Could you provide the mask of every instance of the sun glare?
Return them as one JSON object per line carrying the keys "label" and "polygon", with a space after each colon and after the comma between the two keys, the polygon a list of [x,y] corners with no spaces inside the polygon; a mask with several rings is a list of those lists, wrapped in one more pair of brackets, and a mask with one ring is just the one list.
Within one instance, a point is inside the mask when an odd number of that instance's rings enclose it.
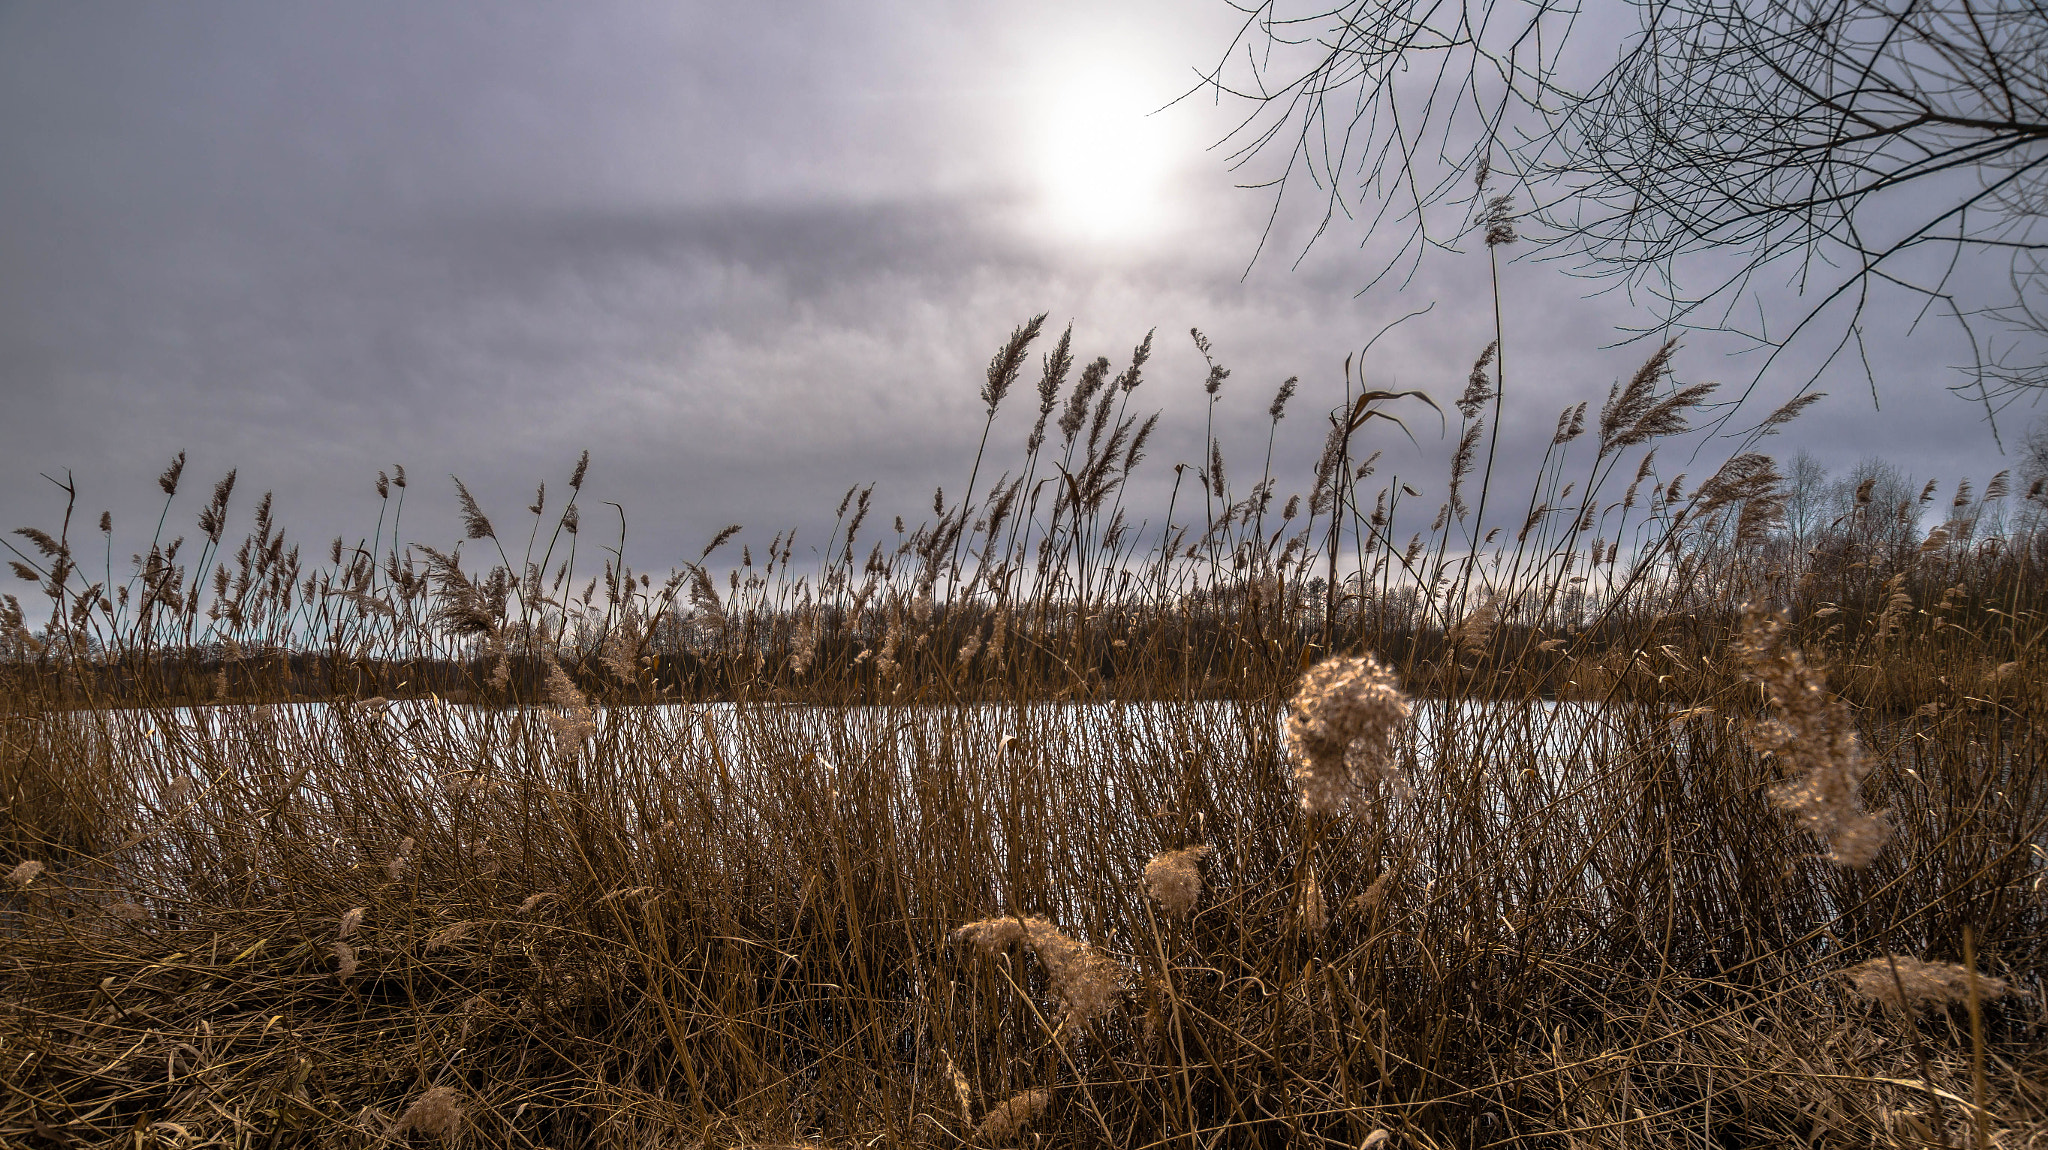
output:
{"label": "sun glare", "polygon": [[1157,92],[1148,92],[1112,68],[1067,71],[1038,107],[1040,139],[1032,162],[1044,216],[1054,229],[1072,238],[1093,242],[1141,240],[1157,232],[1168,219],[1166,193],[1173,155],[1165,116],[1147,116],[1162,102]]}

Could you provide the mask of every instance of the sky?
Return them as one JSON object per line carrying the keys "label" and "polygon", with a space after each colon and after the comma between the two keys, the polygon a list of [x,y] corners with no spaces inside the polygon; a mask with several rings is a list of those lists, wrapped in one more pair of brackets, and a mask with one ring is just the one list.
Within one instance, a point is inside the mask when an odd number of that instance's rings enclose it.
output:
{"label": "sky", "polygon": [[[1271,203],[1216,145],[1246,109],[1196,98],[1169,106],[1227,46],[1239,17],[1221,1],[1000,5],[911,0],[846,5],[379,3],[0,3],[0,380],[0,527],[59,527],[67,474],[79,493],[77,536],[111,510],[116,555],[143,549],[163,504],[154,477],[181,450],[191,461],[169,531],[187,533],[212,480],[237,468],[236,529],[267,490],[285,527],[319,554],[331,536],[368,537],[377,519],[376,473],[402,464],[410,475],[405,540],[445,546],[461,536],[451,475],[463,478],[506,537],[522,537],[537,482],[557,501],[580,451],[593,457],[582,501],[623,506],[629,563],[664,571],[729,522],[757,547],[785,528],[817,546],[849,485],[874,483],[882,512],[928,513],[933,488],[965,485],[985,418],[978,392],[989,356],[1030,315],[1073,330],[1077,355],[1123,362],[1151,329],[1156,349],[1133,405],[1165,413],[1132,503],[1156,508],[1178,462],[1201,464],[1207,366],[1187,333],[1199,327],[1230,374],[1216,402],[1215,421],[1240,494],[1263,458],[1274,389],[1296,375],[1302,391],[1276,436],[1281,495],[1303,487],[1352,356],[1397,318],[1418,311],[1357,359],[1369,386],[1426,389],[1448,410],[1495,322],[1485,247],[1443,252],[1362,294],[1384,241],[1340,224],[1302,255],[1315,211],[1284,210],[1257,261]],[[1890,304],[1871,326],[1876,385],[1838,371],[1820,381],[1829,397],[1768,446],[1843,470],[1874,454],[1921,478],[1984,480],[2005,465],[1980,410],[1945,391],[1957,348],[1908,331],[1911,311]],[[1651,351],[1617,335],[1644,311],[1506,247],[1500,277],[1507,392],[1502,471],[1527,471],[1565,405],[1601,398]],[[1408,475],[1435,500],[1456,430],[1409,404],[1416,444],[1376,428],[1385,475]],[[1755,362],[1698,336],[1674,360],[1678,380],[1747,383]],[[1032,369],[998,415],[987,468],[1016,467],[1032,416]],[[1803,381],[1794,370],[1765,379],[1737,422],[1752,424]]]}

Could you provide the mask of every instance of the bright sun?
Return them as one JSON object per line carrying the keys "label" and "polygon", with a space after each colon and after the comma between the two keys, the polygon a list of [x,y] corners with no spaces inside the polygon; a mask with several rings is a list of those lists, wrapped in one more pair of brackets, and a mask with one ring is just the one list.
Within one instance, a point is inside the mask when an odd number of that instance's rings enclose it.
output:
{"label": "bright sun", "polygon": [[1040,137],[1035,148],[1033,173],[1048,222],[1060,232],[1087,242],[1133,241],[1155,234],[1167,220],[1166,187],[1174,159],[1172,140],[1163,116],[1148,116],[1160,103],[1157,92],[1147,92],[1111,67],[1068,71],[1034,108]]}

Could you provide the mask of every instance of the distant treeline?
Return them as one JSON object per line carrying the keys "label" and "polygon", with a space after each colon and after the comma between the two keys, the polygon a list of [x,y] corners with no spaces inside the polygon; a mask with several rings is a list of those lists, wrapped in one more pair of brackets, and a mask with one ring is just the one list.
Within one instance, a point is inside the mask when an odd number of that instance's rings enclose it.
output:
{"label": "distant treeline", "polygon": [[[1488,492],[1498,390],[1489,347],[1456,404],[1460,427],[1444,499],[1432,506],[1408,483],[1373,483],[1380,453],[1359,450],[1370,429],[1437,406],[1424,395],[1354,389],[1335,411],[1307,491],[1280,500],[1270,442],[1252,484],[1234,484],[1212,429],[1199,467],[1179,467],[1166,506],[1141,518],[1122,499],[1159,419],[1131,409],[1151,348],[1149,335],[1118,373],[1106,356],[1078,366],[1069,331],[1041,361],[1036,415],[1020,461],[994,479],[987,436],[957,500],[936,492],[928,521],[873,531],[872,487],[847,490],[816,566],[793,563],[794,534],[778,534],[759,555],[729,527],[658,582],[623,565],[624,534],[579,569],[585,453],[558,507],[539,486],[520,558],[461,481],[454,485],[471,551],[398,544],[409,485],[403,469],[375,478],[383,512],[365,543],[331,542],[323,564],[302,554],[262,498],[238,547],[225,542],[236,475],[217,482],[198,509],[196,547],[164,530],[119,574],[106,545],[102,572],[88,575],[68,504],[59,530],[19,529],[14,573],[36,584],[46,608],[0,596],[0,684],[53,706],[436,696],[484,704],[539,702],[557,665],[591,696],[622,702],[778,699],[850,704],[1007,697],[1276,697],[1316,657],[1363,648],[1382,653],[1417,692],[1660,699],[1677,679],[1709,675],[1741,602],[1780,607],[1834,671],[1837,688],[1870,705],[1901,706],[1924,693],[1915,676],[1947,658],[1962,679],[2039,661],[2048,570],[2048,435],[2036,434],[2016,469],[1942,490],[1876,461],[1834,478],[1803,454],[1789,464],[1739,450],[1696,488],[1658,471],[1658,445],[1681,436],[1712,388],[1671,380],[1672,347],[1661,349],[1597,411],[1567,406],[1527,493]],[[982,391],[989,423],[1020,378],[1043,317],[1020,327],[993,360]],[[182,455],[159,478],[167,524],[186,485]],[[1488,498],[1516,511],[1519,528],[1483,527]],[[1295,393],[1289,379],[1268,409],[1275,430]],[[1213,398],[1230,374],[1212,359],[1205,391]],[[1764,421],[1766,432],[1798,415],[1801,399]]]}

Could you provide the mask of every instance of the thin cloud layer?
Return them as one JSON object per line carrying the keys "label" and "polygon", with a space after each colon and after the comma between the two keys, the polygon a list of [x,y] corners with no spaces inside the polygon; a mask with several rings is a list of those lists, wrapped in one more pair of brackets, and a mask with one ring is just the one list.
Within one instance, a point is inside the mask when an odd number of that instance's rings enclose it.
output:
{"label": "thin cloud layer", "polygon": [[[375,470],[403,462],[415,479],[407,536],[441,544],[459,534],[443,475],[457,473],[506,521],[542,479],[558,485],[582,448],[594,452],[591,492],[628,509],[630,561],[661,568],[735,520],[761,539],[792,525],[817,539],[846,485],[876,481],[885,510],[928,508],[932,487],[964,484],[983,416],[975,393],[986,357],[1030,314],[1075,325],[1077,352],[1118,363],[1155,327],[1158,351],[1133,404],[1166,411],[1133,503],[1163,502],[1175,462],[1201,465],[1205,366],[1186,333],[1200,326],[1232,372],[1216,410],[1236,489],[1255,481],[1275,387],[1298,374],[1303,390],[1276,438],[1283,493],[1301,486],[1344,385],[1342,362],[1392,320],[1430,304],[1361,360],[1369,385],[1426,388],[1448,407],[1493,326],[1484,252],[1435,256],[1412,278],[1355,298],[1373,254],[1326,241],[1289,269],[1309,222],[1290,219],[1248,277],[1266,206],[1201,146],[1228,118],[1196,104],[1147,118],[1118,111],[1151,90],[1163,104],[1222,41],[1174,4],[1107,22],[1080,6],[1021,14],[908,3],[848,15],[820,5],[763,18],[719,8],[606,5],[553,14],[455,5],[328,8],[218,4],[120,15],[68,6],[0,12],[0,253],[0,521],[52,526],[59,506],[38,474],[77,476],[84,518],[115,511],[118,554],[141,547],[160,507],[150,478],[181,449],[200,478],[240,467],[245,491],[276,490],[282,521],[313,541],[369,533]],[[1503,268],[1509,376],[1504,471],[1526,475],[1562,405],[1599,398],[1652,348],[1602,349],[1635,313],[1544,266]],[[1894,339],[1882,370],[1899,381],[1882,410],[1843,386],[1780,444],[1809,446],[1836,468],[1875,452],[1923,474],[1979,472],[1989,439],[1971,408],[1939,392],[1940,353]],[[1421,408],[1411,423],[1422,448],[1386,436],[1387,465],[1437,498],[1449,443]],[[1678,357],[1679,376],[1743,381],[1747,367],[1700,337]],[[997,426],[993,467],[1016,459],[1032,413],[1022,388]],[[1094,130],[1073,115],[1073,92],[1096,93],[1108,127],[1064,151],[1044,137]],[[1091,228],[1089,182],[1046,164],[1100,165],[1109,235]],[[1122,140],[1142,141],[1145,170],[1117,168]]]}

